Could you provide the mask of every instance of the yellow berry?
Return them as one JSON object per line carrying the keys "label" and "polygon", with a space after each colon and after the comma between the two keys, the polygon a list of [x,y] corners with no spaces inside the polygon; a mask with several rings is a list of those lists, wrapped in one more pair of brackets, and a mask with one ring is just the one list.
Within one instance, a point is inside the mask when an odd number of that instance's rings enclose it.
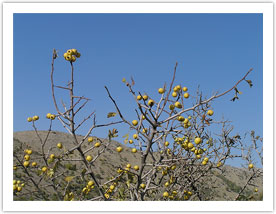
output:
{"label": "yellow berry", "polygon": [[140,96],[139,94],[137,97],[137,100],[141,100],[142,98],[141,94]]}
{"label": "yellow berry", "polygon": [[30,156],[29,155],[25,155],[24,158],[26,161],[30,160]]}
{"label": "yellow berry", "polygon": [[101,143],[100,142],[96,142],[94,146],[96,147],[100,147],[101,145]]}
{"label": "yellow berry", "polygon": [[55,157],[54,153],[53,155],[52,153],[50,156],[50,159],[54,159]]}
{"label": "yellow berry", "polygon": [[58,143],[57,146],[60,150],[63,146],[62,143]]}
{"label": "yellow berry", "polygon": [[75,49],[71,49],[72,54],[75,55],[77,54],[77,50]]}
{"label": "yellow berry", "polygon": [[91,157],[93,156],[90,155],[86,156],[86,160],[89,162],[91,162],[93,158]]}
{"label": "yellow berry", "polygon": [[75,56],[71,56],[71,62],[75,62],[76,61],[76,57]]}
{"label": "yellow berry", "polygon": [[186,92],[184,95],[184,98],[189,98],[189,93]]}
{"label": "yellow berry", "polygon": [[163,88],[159,88],[158,91],[158,93],[163,94],[164,93],[164,89]]}
{"label": "yellow berry", "polygon": [[29,165],[29,161],[24,161],[23,165],[25,165],[23,166],[27,168]]}
{"label": "yellow berry", "polygon": [[51,120],[54,120],[56,116],[52,114],[50,117]]}
{"label": "yellow berry", "polygon": [[155,102],[153,101],[155,100],[150,99],[148,102],[148,104],[151,108],[153,106]]}
{"label": "yellow berry", "polygon": [[196,145],[197,144],[200,144],[202,141],[202,139],[198,137],[196,137],[194,141]]}
{"label": "yellow berry", "polygon": [[148,96],[147,95],[143,95],[143,100],[145,100],[145,102],[148,98]]}
{"label": "yellow berry", "polygon": [[130,139],[129,142],[129,144],[133,144],[133,140]]}
{"label": "yellow berry", "polygon": [[81,55],[79,52],[77,52],[76,56],[78,59]]}
{"label": "yellow berry", "polygon": [[139,166],[137,165],[136,165],[132,168],[136,171],[140,170],[139,169]]}
{"label": "yellow berry", "polygon": [[127,168],[131,168],[131,164],[128,163],[126,166]]}
{"label": "yellow berry", "polygon": [[173,92],[172,95],[173,97],[177,97],[178,93],[177,95],[177,92]]}
{"label": "yellow berry", "polygon": [[34,115],[32,119],[34,120],[32,121],[35,121],[39,119],[39,116],[36,115],[35,116]]}
{"label": "yellow berry", "polygon": [[251,163],[251,164],[248,165],[248,168],[251,169],[255,166]]}
{"label": "yellow berry", "polygon": [[90,180],[90,181],[86,184],[90,187],[94,185],[94,181]]}
{"label": "yellow berry", "polygon": [[29,155],[33,154],[32,153],[32,150],[30,150],[32,149],[28,150],[25,152]]}
{"label": "yellow berry", "polygon": [[176,103],[175,101],[175,107],[180,108],[182,108],[182,104],[181,103],[177,101]]}
{"label": "yellow berry", "polygon": [[41,172],[46,172],[47,171],[47,167],[45,166],[44,167],[43,166],[41,170],[43,171]]}
{"label": "yellow berry", "polygon": [[51,113],[47,113],[46,118],[50,119],[51,115]]}
{"label": "yellow berry", "polygon": [[167,140],[165,143],[165,146],[169,146],[169,142]]}
{"label": "yellow berry", "polygon": [[146,186],[146,185],[142,183],[141,185],[140,183],[140,186],[143,190]]}
{"label": "yellow berry", "polygon": [[195,148],[194,147],[193,143],[189,142],[191,143],[187,143],[189,144],[187,145],[189,149]]}
{"label": "yellow berry", "polygon": [[138,135],[136,134],[134,134],[133,137],[134,139],[138,139]]}
{"label": "yellow berry", "polygon": [[32,162],[32,166],[35,167],[37,166],[37,162]]}
{"label": "yellow berry", "polygon": [[92,142],[93,141],[93,137],[89,137],[87,138],[88,142]]}
{"label": "yellow berry", "polygon": [[135,126],[139,123],[138,122],[137,120],[133,120],[132,122],[133,126]]}
{"label": "yellow berry", "polygon": [[163,197],[168,197],[169,195],[169,193],[168,192],[164,192],[163,195]]}
{"label": "yellow berry", "polygon": [[30,118],[29,116],[27,119],[28,122],[31,122],[32,120],[31,116]]}
{"label": "yellow berry", "polygon": [[120,146],[116,148],[117,152],[120,152],[124,149]]}
{"label": "yellow berry", "polygon": [[172,110],[174,110],[175,106],[171,104],[170,106],[169,104],[169,109]]}
{"label": "yellow berry", "polygon": [[212,116],[214,114],[213,110],[208,110],[207,113],[207,115]]}
{"label": "yellow berry", "polygon": [[137,149],[136,148],[132,148],[131,152],[132,150],[132,153],[136,153],[137,151]]}
{"label": "yellow berry", "polygon": [[183,87],[183,91],[185,92],[189,90],[188,89],[187,87]]}

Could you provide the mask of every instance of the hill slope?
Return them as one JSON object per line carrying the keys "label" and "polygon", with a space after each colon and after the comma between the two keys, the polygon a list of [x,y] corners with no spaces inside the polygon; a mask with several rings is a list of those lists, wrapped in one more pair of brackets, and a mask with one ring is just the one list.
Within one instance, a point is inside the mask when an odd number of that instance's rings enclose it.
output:
{"label": "hill slope", "polygon": [[[208,179],[206,187],[210,186],[211,182],[213,187],[205,190],[206,197],[210,200],[233,200],[239,191],[249,178],[249,173],[247,169],[238,168],[230,166],[222,166],[225,171],[224,175],[221,175],[217,170],[212,171],[212,176]],[[131,148],[119,143],[113,140],[105,151],[95,162],[93,166],[96,176],[99,179],[100,183],[103,183],[112,176],[116,176],[117,167],[123,167],[129,162],[131,165],[140,164],[140,156],[139,152],[135,153],[131,153]],[[17,152],[21,146],[26,147],[31,147],[35,151],[41,151],[41,144],[38,137],[34,131],[26,131],[22,132],[14,132],[14,151]],[[59,152],[55,145],[59,142],[62,142],[65,150],[73,147],[71,136],[66,133],[52,131],[49,136],[45,145],[45,151],[53,152],[55,154]],[[255,199],[253,200],[262,200],[262,178],[258,178],[256,182],[259,189],[259,193],[254,193],[254,187],[247,188],[246,191],[248,195],[254,195]],[[47,131],[38,131],[39,134],[42,140],[46,139]],[[124,150],[120,153],[116,152],[116,147],[120,145]],[[89,143],[82,146],[83,150],[89,149]],[[100,149],[96,149],[91,155],[96,156]],[[80,167],[75,160],[74,164],[77,170]],[[77,153],[71,158],[78,158]],[[79,140],[84,136],[77,136]]]}

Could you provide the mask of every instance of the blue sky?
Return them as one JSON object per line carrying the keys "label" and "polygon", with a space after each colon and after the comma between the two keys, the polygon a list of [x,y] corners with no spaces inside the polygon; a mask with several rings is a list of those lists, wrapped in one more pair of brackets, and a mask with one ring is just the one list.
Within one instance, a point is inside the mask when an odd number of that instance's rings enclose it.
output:
{"label": "blue sky", "polygon": [[[217,91],[222,92],[230,88],[253,66],[253,72],[247,77],[253,81],[253,88],[249,88],[246,82],[242,82],[238,88],[243,93],[238,101],[234,102],[229,101],[235,93],[229,94],[214,101],[213,106],[215,112],[214,119],[219,120],[223,117],[232,121],[235,128],[234,132],[241,133],[252,130],[262,136],[263,88],[263,29],[263,19],[262,14],[14,14],[14,131],[32,130],[31,124],[26,121],[27,116],[39,115],[41,119],[37,123],[39,129],[46,130],[50,122],[44,116],[49,112],[56,112],[51,98],[50,77],[52,49],[58,49],[60,57],[56,60],[55,75],[55,80],[60,85],[67,83],[70,73],[70,64],[63,59],[62,55],[67,49],[76,48],[82,55],[75,64],[76,93],[91,98],[92,101],[83,112],[82,116],[96,109],[98,123],[105,122],[113,120],[106,118],[107,113],[115,110],[113,105],[107,96],[104,86],[108,87],[127,119],[132,120],[136,115],[133,109],[135,102],[125,86],[121,81],[124,76],[128,81],[132,75],[136,83],[134,89],[141,92],[146,92],[152,96],[158,98],[157,89],[170,82],[176,60],[179,64],[175,83],[187,86],[191,95],[195,95],[198,84],[204,95],[208,97]],[[106,129],[98,129],[94,134],[101,137],[106,136]],[[65,131],[61,125],[56,120],[53,130]],[[122,136],[125,128],[117,126]],[[80,135],[85,133],[87,126],[80,130]]]}

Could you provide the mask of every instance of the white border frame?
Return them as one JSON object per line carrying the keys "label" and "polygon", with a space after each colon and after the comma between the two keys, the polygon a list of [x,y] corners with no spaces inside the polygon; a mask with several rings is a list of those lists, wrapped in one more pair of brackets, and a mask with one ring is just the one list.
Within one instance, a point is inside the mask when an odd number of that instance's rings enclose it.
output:
{"label": "white border frame", "polygon": [[[3,210],[6,211],[169,211],[273,211],[273,169],[273,155],[272,142],[266,139],[273,139],[273,65],[273,3],[3,3],[3,109],[3,163]],[[58,202],[54,201],[48,202],[41,201],[35,202],[13,201],[12,183],[13,177],[12,163],[13,139],[13,51],[13,13],[263,13],[263,106],[263,110],[264,166],[263,188],[264,190],[263,201],[236,202],[230,201],[225,202],[219,201],[207,201],[195,202],[191,201],[145,202],[82,202],[78,201],[70,202]]]}

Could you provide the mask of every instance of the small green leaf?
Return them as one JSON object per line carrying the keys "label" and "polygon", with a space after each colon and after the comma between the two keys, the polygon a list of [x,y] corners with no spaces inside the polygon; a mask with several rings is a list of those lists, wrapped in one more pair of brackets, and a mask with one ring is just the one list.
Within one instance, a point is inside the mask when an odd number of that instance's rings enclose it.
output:
{"label": "small green leaf", "polygon": [[114,117],[115,117],[117,113],[113,112],[110,112],[107,114],[107,118]]}

